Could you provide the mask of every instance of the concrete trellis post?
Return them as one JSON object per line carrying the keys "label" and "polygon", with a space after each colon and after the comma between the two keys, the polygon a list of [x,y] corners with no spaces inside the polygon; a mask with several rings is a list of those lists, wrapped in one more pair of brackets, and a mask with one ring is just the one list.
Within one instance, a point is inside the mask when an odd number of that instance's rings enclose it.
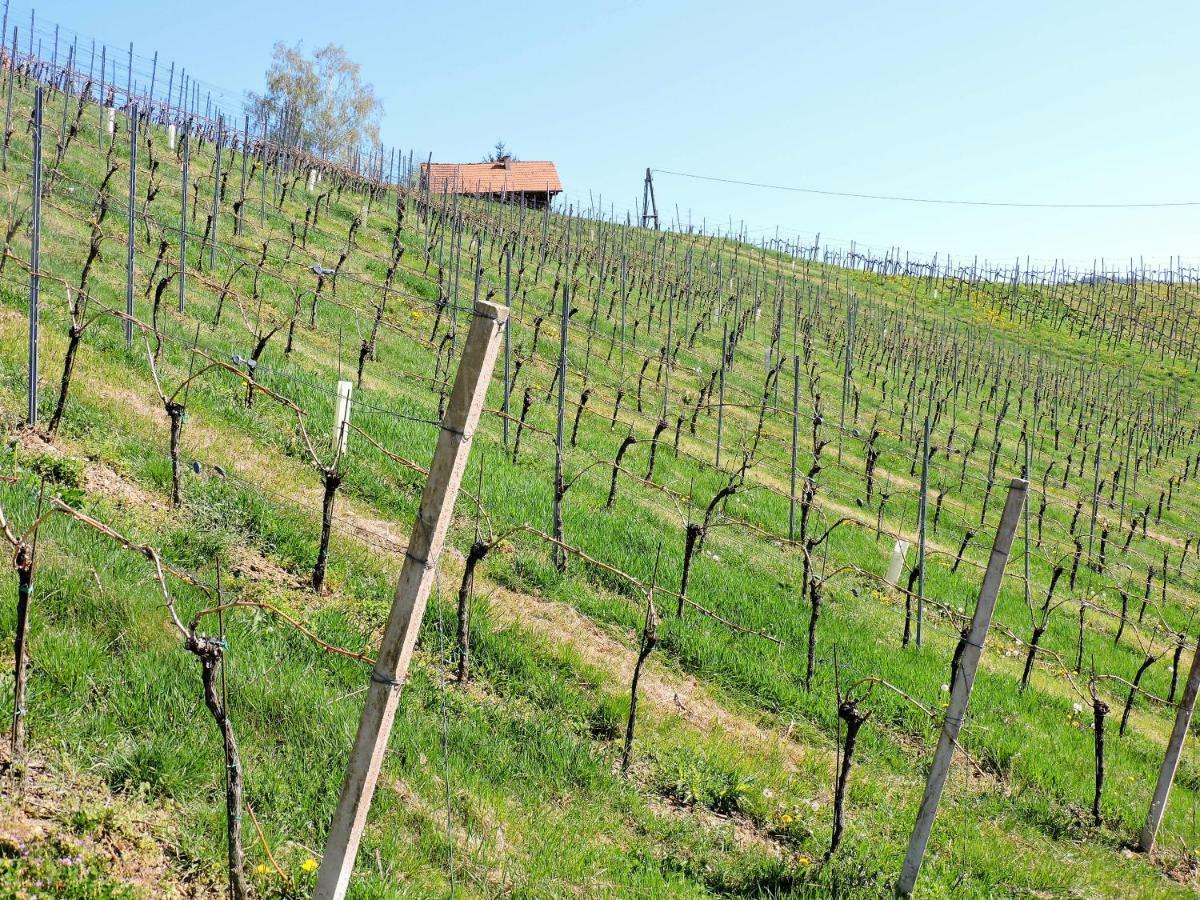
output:
{"label": "concrete trellis post", "polygon": [[909,550],[911,545],[909,541],[897,539],[894,544],[888,568],[885,574],[885,581],[890,585],[895,586],[900,576]]}
{"label": "concrete trellis post", "polygon": [[320,900],[336,900],[346,893],[404,681],[407,674],[446,535],[495,362],[508,309],[482,300],[475,305],[474,316],[442,425],[374,670],[371,675],[365,705],[320,868],[314,896]]}
{"label": "concrete trellis post", "polygon": [[1200,643],[1198,643],[1177,713],[1144,827],[1140,837],[1139,846],[1146,853],[1153,849],[1157,832],[1164,813],[1186,735],[1189,729],[1200,686]]}
{"label": "concrete trellis post", "polygon": [[950,688],[950,700],[917,818],[910,840],[897,889],[899,896],[911,896],[921,866],[943,789],[948,776],[954,750],[967,708],[977,668],[998,595],[1005,567],[1028,489],[1028,480],[1012,479],[982,584],[978,601],[970,627],[959,644],[958,659]]}

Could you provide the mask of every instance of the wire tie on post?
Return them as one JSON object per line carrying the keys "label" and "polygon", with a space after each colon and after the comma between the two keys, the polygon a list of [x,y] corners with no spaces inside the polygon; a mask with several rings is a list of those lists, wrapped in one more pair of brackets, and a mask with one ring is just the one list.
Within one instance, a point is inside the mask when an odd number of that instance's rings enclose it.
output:
{"label": "wire tie on post", "polygon": [[375,669],[372,669],[371,676],[371,681],[383,685],[390,687],[399,688],[403,686],[404,681],[400,678],[384,676]]}
{"label": "wire tie on post", "polygon": [[430,568],[430,563],[427,557],[423,559],[418,557],[406,550],[405,555],[406,559],[410,560],[414,563],[421,566],[426,569]]}

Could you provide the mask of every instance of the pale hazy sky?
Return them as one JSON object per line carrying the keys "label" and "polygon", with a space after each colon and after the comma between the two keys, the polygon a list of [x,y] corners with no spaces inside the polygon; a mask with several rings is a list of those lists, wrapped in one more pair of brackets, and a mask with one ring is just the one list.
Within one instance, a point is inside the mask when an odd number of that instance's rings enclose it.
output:
{"label": "pale hazy sky", "polygon": [[[623,211],[639,199],[646,166],[735,179],[851,192],[1012,202],[1112,203],[1200,201],[1200,124],[1193,108],[1200,77],[1200,4],[1093,2],[933,3],[502,2],[422,3],[311,0],[166,4],[135,0],[66,0],[36,10],[45,53],[56,22],[85,38],[83,61],[93,38],[117,48],[121,80],[130,40],[141,58],[159,51],[160,77],[171,60],[235,99],[242,90],[260,88],[273,42],[342,43],[385,99],[384,142],[450,161],[475,161],[500,137],[522,158],[554,160],[570,196],[586,205],[590,192]],[[828,197],[660,176],[655,178],[661,213],[669,220],[677,204],[684,219],[745,222],[754,237],[821,233],[823,241],[1007,260],[1028,255],[1039,260],[1199,259],[1200,208],[1097,210],[943,206]],[[26,45],[30,5],[12,4],[10,16]]]}

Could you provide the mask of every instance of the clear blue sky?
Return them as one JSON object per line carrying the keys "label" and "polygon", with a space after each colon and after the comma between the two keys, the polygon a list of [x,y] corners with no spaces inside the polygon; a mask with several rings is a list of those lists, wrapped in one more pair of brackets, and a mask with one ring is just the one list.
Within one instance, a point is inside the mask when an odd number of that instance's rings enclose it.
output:
{"label": "clear blue sky", "polygon": [[[1007,201],[1120,202],[1200,200],[1200,119],[1193,108],[1200,77],[1200,4],[1107,2],[910,3],[510,2],[415,3],[311,0],[191,3],[185,18],[171,5],[135,0],[67,0],[37,9],[39,27],[55,23],[123,50],[171,61],[232,95],[260,87],[274,41],[343,44],[385,101],[384,141],[447,161],[475,161],[500,137],[524,159],[554,159],[569,194],[586,206],[590,192],[624,211],[639,197],[646,166],[752,181],[857,192]],[[754,236],[822,234],[822,241],[1010,260],[1017,256],[1088,263],[1094,258],[1199,259],[1200,207],[1146,210],[1043,210],[940,206],[831,198],[659,176],[655,178],[661,214],[711,222],[744,221]],[[30,6],[13,2],[10,18],[26,38]]]}

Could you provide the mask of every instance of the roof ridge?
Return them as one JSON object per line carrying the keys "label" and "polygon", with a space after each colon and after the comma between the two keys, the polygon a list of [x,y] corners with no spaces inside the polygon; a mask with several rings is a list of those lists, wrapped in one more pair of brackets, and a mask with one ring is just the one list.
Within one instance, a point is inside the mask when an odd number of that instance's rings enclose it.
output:
{"label": "roof ridge", "polygon": [[[429,163],[427,162],[420,165],[425,166],[430,165],[435,166],[464,166],[487,165],[493,165],[498,161],[458,162],[435,162]],[[543,164],[555,165],[554,160],[510,160],[511,164],[519,165],[536,163]]]}
{"label": "roof ridge", "polygon": [[517,192],[558,193],[563,189],[555,163],[551,160],[509,161],[508,165],[495,161],[485,161],[466,163],[440,162],[426,162],[421,164],[422,175],[431,183],[432,191],[449,190],[455,193],[474,194]]}

